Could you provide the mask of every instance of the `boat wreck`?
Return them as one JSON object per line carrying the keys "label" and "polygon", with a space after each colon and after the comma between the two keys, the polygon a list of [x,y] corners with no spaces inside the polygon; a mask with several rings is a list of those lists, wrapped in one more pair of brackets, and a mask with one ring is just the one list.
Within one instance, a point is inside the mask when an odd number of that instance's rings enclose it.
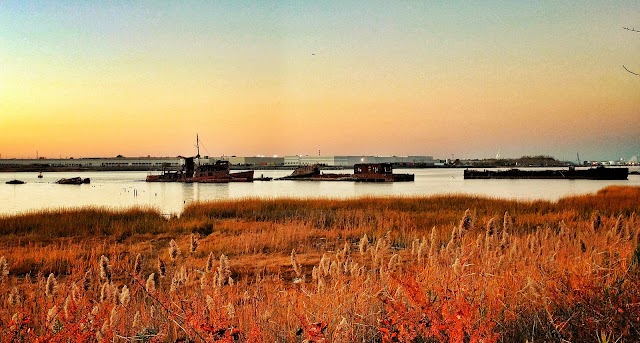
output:
{"label": "boat wreck", "polygon": [[181,170],[163,170],[162,174],[156,175],[147,175],[146,182],[164,182],[203,183],[217,183],[240,182],[253,182],[254,170],[230,173],[230,165],[228,161],[219,160],[212,164],[206,164],[196,165],[195,160],[200,158],[196,157],[190,157],[185,159],[185,164]]}
{"label": "boat wreck", "polygon": [[14,179],[14,180],[7,181],[6,184],[10,184],[15,185],[23,184],[27,183],[21,180]]}
{"label": "boat wreck", "polygon": [[599,165],[599,167],[586,169],[576,169],[574,166],[567,169],[555,170],[523,170],[519,169],[499,170],[464,170],[464,179],[568,179],[572,180],[576,179],[597,180],[627,180],[629,172],[628,168],[607,168]]}
{"label": "boat wreck", "polygon": [[395,182],[414,181],[414,174],[393,174],[392,163],[376,163],[372,164],[358,164],[354,165],[354,174],[332,174],[334,173],[322,174],[318,165],[303,166],[295,169],[291,175],[276,179],[280,180],[319,181],[341,181],[364,182]]}
{"label": "boat wreck", "polygon": [[185,158],[185,163],[180,170],[163,170],[161,174],[157,175],[147,175],[146,182],[164,182],[203,183],[217,183],[240,182],[254,182],[254,170],[230,173],[230,161],[218,160],[212,164],[200,164],[199,141],[197,137],[197,155],[193,157],[189,157]]}
{"label": "boat wreck", "polygon": [[70,179],[62,178],[55,182],[58,184],[69,184],[76,185],[85,184],[89,184],[90,182],[90,178],[86,178],[76,177],[74,178],[68,178]]}

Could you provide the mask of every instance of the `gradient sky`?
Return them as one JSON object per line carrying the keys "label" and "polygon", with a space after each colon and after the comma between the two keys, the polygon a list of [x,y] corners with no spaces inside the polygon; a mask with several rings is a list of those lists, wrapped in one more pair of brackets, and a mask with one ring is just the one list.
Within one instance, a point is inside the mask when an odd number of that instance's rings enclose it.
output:
{"label": "gradient sky", "polygon": [[573,161],[577,152],[583,160],[627,158],[640,153],[640,78],[625,71],[623,65],[640,72],[640,34],[621,29],[625,26],[640,28],[640,1],[320,1],[95,1],[0,1],[0,153],[2,158],[52,157],[143,156],[192,155],[197,132],[209,156],[321,154],[432,155],[437,158],[494,157],[499,150],[502,157],[545,154]]}

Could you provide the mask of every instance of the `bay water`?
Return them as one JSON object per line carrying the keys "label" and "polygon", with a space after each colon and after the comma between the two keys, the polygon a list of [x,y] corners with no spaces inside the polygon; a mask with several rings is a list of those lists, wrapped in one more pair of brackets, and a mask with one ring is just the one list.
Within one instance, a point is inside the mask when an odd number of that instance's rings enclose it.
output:
{"label": "bay water", "polygon": [[[470,194],[498,198],[529,200],[543,199],[553,201],[565,196],[592,193],[611,185],[640,186],[640,175],[629,175],[629,180],[615,181],[589,180],[536,180],[526,179],[504,180],[463,180],[463,169],[445,168],[428,169],[396,169],[394,173],[415,173],[415,182],[377,183],[298,181],[256,181],[252,183],[205,184],[189,183],[149,183],[144,181],[149,172],[116,172],[112,171],[90,172],[46,172],[40,180],[34,172],[10,172],[0,173],[0,215],[8,215],[49,209],[76,208],[91,206],[118,209],[137,207],[152,207],[167,215],[179,215],[186,204],[201,201],[249,198],[354,198],[366,196],[424,196],[446,194]],[[73,185],[59,185],[54,182],[60,179],[73,177],[91,178],[91,184]],[[275,178],[289,175],[292,170],[257,170],[254,175]],[[9,185],[4,182],[15,179],[26,181],[24,185]],[[346,173],[350,171],[324,171],[328,173]]]}

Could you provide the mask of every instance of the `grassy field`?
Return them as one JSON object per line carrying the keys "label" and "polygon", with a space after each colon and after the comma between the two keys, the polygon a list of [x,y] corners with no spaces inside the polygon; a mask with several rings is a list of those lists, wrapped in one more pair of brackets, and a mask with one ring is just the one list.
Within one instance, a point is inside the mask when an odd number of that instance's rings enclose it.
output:
{"label": "grassy field", "polygon": [[555,202],[540,201],[526,202],[466,196],[443,196],[416,198],[366,198],[350,200],[236,200],[189,205],[180,217],[165,218],[157,211],[146,209],[119,211],[91,208],[0,217],[0,340],[8,342],[475,342],[531,342],[554,341],[587,342],[632,342],[640,340],[640,225],[636,215],[640,202],[640,188],[610,187],[592,195],[565,198]]}

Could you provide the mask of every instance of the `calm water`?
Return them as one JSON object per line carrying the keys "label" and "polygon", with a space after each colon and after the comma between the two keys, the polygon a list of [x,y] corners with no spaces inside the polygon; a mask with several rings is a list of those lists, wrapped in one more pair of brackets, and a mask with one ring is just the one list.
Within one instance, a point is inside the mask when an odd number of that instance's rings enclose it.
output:
{"label": "calm water", "polygon": [[[11,214],[51,208],[73,208],[85,206],[103,206],[115,208],[125,208],[133,206],[148,206],[156,208],[166,214],[179,214],[185,205],[194,201],[201,201],[252,197],[269,198],[291,197],[308,198],[326,197],[331,198],[349,198],[373,195],[382,196],[392,195],[397,196],[445,194],[475,194],[503,198],[556,200],[566,195],[593,193],[609,185],[623,185],[640,186],[640,175],[632,175],[625,181],[566,180],[463,180],[463,169],[418,169],[414,170],[396,170],[397,173],[415,173],[415,182],[391,183],[315,182],[293,181],[279,181],[244,183],[213,184],[151,183],[144,182],[147,172],[73,172],[45,173],[42,179],[37,179],[37,172],[22,173],[16,172],[0,173],[0,214]],[[75,185],[59,185],[54,183],[57,179],[75,177],[91,178],[91,184]],[[274,178],[289,175],[291,171],[256,171],[256,178],[262,174]],[[23,185],[6,185],[5,181],[19,179],[28,182]]]}

